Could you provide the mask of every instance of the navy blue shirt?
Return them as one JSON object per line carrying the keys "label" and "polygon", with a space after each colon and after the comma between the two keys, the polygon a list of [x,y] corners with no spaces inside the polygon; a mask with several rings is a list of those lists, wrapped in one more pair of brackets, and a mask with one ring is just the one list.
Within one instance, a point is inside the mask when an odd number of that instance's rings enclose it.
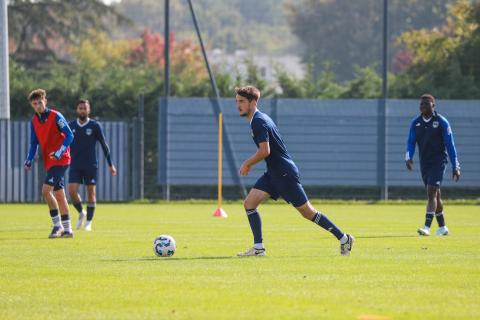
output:
{"label": "navy blue shirt", "polygon": [[433,115],[427,122],[422,115],[415,118],[411,123],[407,144],[406,160],[412,159],[415,151],[415,145],[418,144],[420,161],[421,167],[433,166],[447,163],[447,152],[453,169],[460,167],[454,142],[452,130],[447,119],[435,111]]}
{"label": "navy blue shirt", "polygon": [[97,141],[100,143],[106,158],[109,166],[113,166],[111,161],[109,148],[105,141],[105,137],[100,123],[92,119],[88,119],[87,123],[81,124],[77,120],[69,122],[69,125],[74,134],[74,138],[73,142],[70,146],[71,158],[71,167],[85,169],[85,168],[98,167],[98,160],[96,150],[96,145]]}
{"label": "navy blue shirt", "polygon": [[299,176],[299,171],[288,152],[278,129],[272,119],[264,113],[257,111],[254,115],[251,122],[252,136],[253,140],[258,148],[260,143],[264,142],[268,142],[270,147],[270,155],[265,159],[267,166],[267,172],[272,175],[279,176],[287,174],[294,176]]}

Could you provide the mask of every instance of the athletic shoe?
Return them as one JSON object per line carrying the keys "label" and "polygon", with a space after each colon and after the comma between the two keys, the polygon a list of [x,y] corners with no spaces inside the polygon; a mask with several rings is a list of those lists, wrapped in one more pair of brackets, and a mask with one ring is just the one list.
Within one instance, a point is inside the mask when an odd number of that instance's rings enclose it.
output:
{"label": "athletic shoe", "polygon": [[347,234],[348,239],[347,240],[344,244],[340,244],[340,252],[342,256],[349,256],[352,249],[355,238],[352,236]]}
{"label": "athletic shoe", "polygon": [[236,255],[240,257],[255,256],[265,256],[266,254],[266,250],[264,249],[257,249],[254,247],[253,247],[244,252],[239,253]]}
{"label": "athletic shoe", "polygon": [[444,227],[441,227],[436,231],[436,235],[439,236],[447,236],[449,234],[449,230],[448,230],[447,226],[442,226]]}
{"label": "athletic shoe", "polygon": [[60,238],[62,235],[63,231],[63,227],[61,226],[54,226],[49,236],[49,238]]}
{"label": "athletic shoe", "polygon": [[76,226],[76,228],[77,230],[81,228],[83,221],[85,220],[86,214],[85,210],[83,210],[79,213],[78,220]]}
{"label": "athletic shoe", "polygon": [[64,238],[73,238],[74,236],[73,231],[69,230],[71,231],[63,231],[61,237]]}
{"label": "athletic shoe", "polygon": [[92,231],[92,223],[91,221],[87,221],[85,225],[85,231]]}
{"label": "athletic shoe", "polygon": [[428,228],[424,227],[420,228],[417,231],[420,236],[430,236],[430,232]]}

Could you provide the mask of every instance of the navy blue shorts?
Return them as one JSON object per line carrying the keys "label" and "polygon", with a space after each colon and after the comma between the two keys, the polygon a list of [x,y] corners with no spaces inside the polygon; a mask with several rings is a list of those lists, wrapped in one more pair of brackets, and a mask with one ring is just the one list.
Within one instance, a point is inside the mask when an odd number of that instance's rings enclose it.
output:
{"label": "navy blue shorts", "polygon": [[421,171],[422,179],[426,187],[427,185],[434,186],[440,186],[443,180],[443,177],[446,169],[446,165],[444,164],[439,164],[441,165],[436,165],[422,166]]}
{"label": "navy blue shorts", "polygon": [[89,167],[91,168],[70,168],[69,175],[69,183],[77,183],[87,185],[96,185],[98,168],[94,167]]}
{"label": "navy blue shorts", "polygon": [[281,196],[286,202],[290,203],[295,207],[299,207],[306,203],[308,200],[307,196],[299,180],[299,177],[286,174],[281,176],[275,176],[270,174],[266,172],[258,179],[253,188],[263,191],[269,194],[272,199],[276,200]]}
{"label": "navy blue shorts", "polygon": [[67,165],[65,166],[54,166],[49,169],[48,169],[44,182],[44,184],[46,184],[54,187],[54,191],[56,191],[64,188],[64,179],[65,173],[69,166]]}

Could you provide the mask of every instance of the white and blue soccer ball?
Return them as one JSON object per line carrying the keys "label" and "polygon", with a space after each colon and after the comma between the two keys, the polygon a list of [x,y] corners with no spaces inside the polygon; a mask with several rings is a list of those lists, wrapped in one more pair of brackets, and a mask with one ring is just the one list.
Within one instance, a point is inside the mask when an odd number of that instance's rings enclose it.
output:
{"label": "white and blue soccer ball", "polygon": [[154,254],[160,257],[168,257],[172,256],[175,252],[176,248],[176,243],[173,237],[172,237],[168,235],[160,235],[154,240],[153,245]]}

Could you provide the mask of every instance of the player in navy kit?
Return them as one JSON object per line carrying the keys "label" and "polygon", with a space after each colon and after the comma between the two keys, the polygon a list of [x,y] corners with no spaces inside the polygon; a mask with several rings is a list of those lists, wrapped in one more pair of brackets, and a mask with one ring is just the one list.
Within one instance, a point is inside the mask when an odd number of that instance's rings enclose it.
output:
{"label": "player in navy kit", "polygon": [[250,122],[253,139],[258,151],[241,165],[240,174],[246,176],[254,165],[263,160],[267,163],[267,170],[257,181],[245,200],[244,205],[254,238],[254,246],[246,251],[238,254],[240,256],[264,256],[266,252],[263,244],[261,220],[257,208],[264,201],[269,198],[277,199],[281,197],[296,208],[305,218],[317,224],[334,235],[340,242],[340,255],[349,255],[354,241],[353,237],[344,233],[322,213],[316,210],[309,201],[299,180],[299,170],[288,153],[277,127],[270,117],[257,109],[257,103],[260,97],[260,91],[252,85],[236,89],[236,103],[240,116],[247,118]]}
{"label": "player in navy kit", "polygon": [[[92,228],[92,222],[96,205],[96,189],[98,165],[98,160],[96,150],[96,143],[99,142],[109,165],[112,176],[116,176],[116,169],[111,160],[109,148],[105,141],[105,137],[100,123],[94,120],[89,118],[90,110],[90,105],[88,100],[79,100],[76,107],[77,119],[69,123],[75,137],[74,141],[70,147],[72,160],[71,161],[69,176],[69,193],[74,206],[79,213],[79,218],[76,226],[79,230],[86,217],[85,230],[90,232]],[[80,184],[85,184],[87,191],[87,212],[85,212],[82,206],[82,202],[78,191]]]}
{"label": "player in navy kit", "polygon": [[420,110],[421,114],[415,118],[411,123],[407,142],[406,161],[406,166],[408,170],[413,170],[413,158],[415,150],[415,145],[418,144],[419,150],[420,166],[422,179],[427,190],[428,201],[426,211],[426,217],[424,226],[417,231],[420,236],[430,236],[430,228],[434,215],[440,228],[437,231],[437,235],[442,236],[448,235],[449,231],[445,223],[440,189],[447,162],[447,152],[452,166],[452,177],[454,181],[458,181],[460,177],[460,165],[458,160],[451,127],[447,119],[435,111],[435,98],[429,94],[423,94],[420,100]]}

